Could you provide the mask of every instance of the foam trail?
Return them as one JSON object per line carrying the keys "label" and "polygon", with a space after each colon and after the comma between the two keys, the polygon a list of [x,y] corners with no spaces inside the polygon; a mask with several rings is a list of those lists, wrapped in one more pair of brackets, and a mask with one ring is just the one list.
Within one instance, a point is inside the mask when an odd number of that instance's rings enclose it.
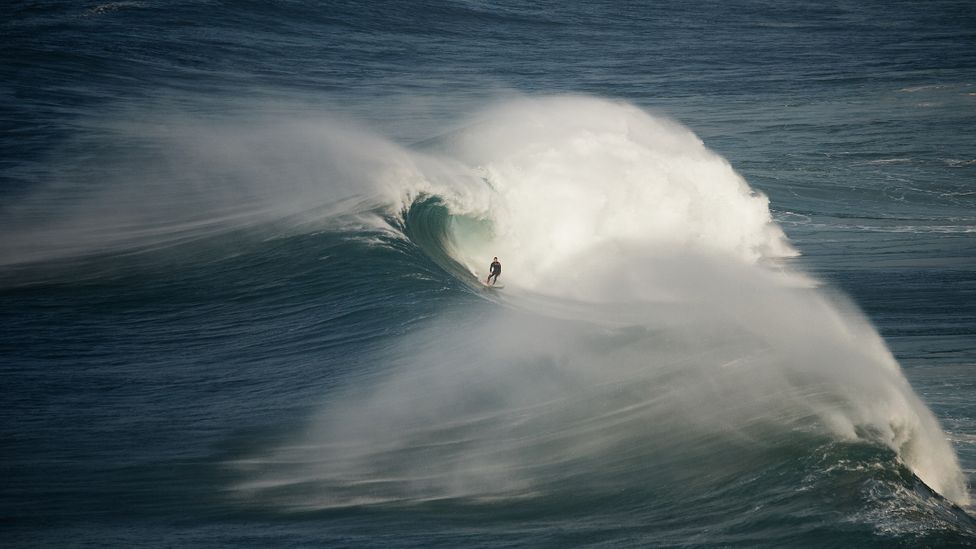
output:
{"label": "foam trail", "polygon": [[[767,201],[687,129],[628,105],[589,98],[545,98],[514,101],[492,108],[466,130],[441,144],[440,172],[402,191],[400,209],[422,193],[438,195],[451,212],[448,240],[440,245],[460,264],[477,266],[496,254],[504,261],[507,305],[461,315],[405,338],[394,352],[375,357],[389,366],[387,376],[349,389],[349,397],[334,396],[297,442],[240,463],[250,476],[238,489],[295,508],[443,498],[517,498],[557,492],[569,485],[600,490],[634,482],[657,486],[675,482],[665,464],[682,463],[685,471],[706,468],[735,475],[770,457],[762,452],[802,435],[813,440],[849,440],[887,447],[924,482],[955,502],[967,503],[968,495],[955,455],[931,413],[915,395],[879,336],[853,305],[782,274],[775,260],[795,253],[771,218]],[[724,461],[722,455],[745,446],[749,460]]]}

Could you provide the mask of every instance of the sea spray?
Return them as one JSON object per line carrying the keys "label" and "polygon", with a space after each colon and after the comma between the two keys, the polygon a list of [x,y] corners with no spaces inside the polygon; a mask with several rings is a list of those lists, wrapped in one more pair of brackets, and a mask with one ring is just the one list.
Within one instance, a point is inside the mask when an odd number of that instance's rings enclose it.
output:
{"label": "sea spray", "polygon": [[[686,129],[624,104],[585,98],[524,99],[497,107],[423,158],[440,156],[438,176],[418,179],[422,161],[393,177],[406,185],[391,212],[407,212],[403,220],[392,216],[393,230],[402,229],[413,208],[431,207],[430,196],[446,214],[412,219],[444,225],[410,234],[444,234],[444,241],[413,240],[424,252],[475,270],[494,254],[502,258],[507,289],[497,303],[451,314],[403,338],[397,347],[374,356],[387,373],[349,390],[347,399],[336,395],[296,441],[245,461],[247,477],[238,490],[295,509],[453,498],[476,500],[544,497],[571,491],[607,494],[636,483],[660,495],[694,483],[688,471],[734,478],[771,466],[798,437],[807,441],[809,451],[843,440],[886,449],[931,487],[957,503],[969,501],[956,458],[933,416],[914,394],[879,336],[852,304],[786,272],[777,259],[796,253],[770,218],[767,201]],[[688,464],[681,479],[670,476],[676,461]],[[463,268],[451,271],[467,283],[475,280]]]}
{"label": "sea spray", "polygon": [[[484,121],[461,133],[451,145],[452,154],[481,169],[493,193],[492,217],[495,237],[487,245],[497,255],[504,257],[519,283],[535,289],[551,288],[555,281],[571,272],[575,284],[588,270],[572,268],[586,254],[618,241],[634,240],[644,246],[688,248],[734,256],[746,261],[794,255],[781,230],[771,221],[767,197],[752,190],[724,159],[707,149],[692,132],[672,121],[653,116],[630,105],[579,97],[562,97],[543,100],[525,99],[498,106],[480,117]],[[482,257],[487,250],[477,249]]]}
{"label": "sea spray", "polygon": [[[447,171],[439,159],[411,151],[340,118],[305,110],[293,117],[267,117],[257,105],[242,115],[199,120],[178,112],[157,111],[147,106],[143,109],[85,122],[93,126],[68,146],[87,151],[81,162],[71,157],[72,166],[61,166],[62,158],[53,158],[50,178],[26,195],[5,206],[0,228],[7,236],[0,244],[0,266],[136,251],[176,245],[223,233],[272,224],[283,226],[317,222],[328,225],[386,227],[372,210],[386,210],[414,195]],[[451,178],[463,171],[451,168]]]}
{"label": "sea spray", "polygon": [[[389,366],[386,379],[358,390],[360,398],[331,402],[302,445],[316,451],[295,456],[286,447],[270,454],[304,462],[285,479],[258,468],[254,482],[291,485],[345,486],[337,505],[360,501],[359,483],[371,483],[370,496],[384,501],[447,497],[522,497],[562,483],[566,475],[612,485],[620,480],[598,471],[606,457],[623,451],[649,461],[681,455],[707,463],[707,453],[728,451],[730,440],[772,440],[798,430],[840,440],[868,441],[889,448],[925,482],[957,503],[969,500],[956,459],[934,418],[912,391],[879,336],[855,308],[777,262],[796,253],[771,218],[767,200],[686,128],[626,104],[580,97],[518,99],[489,108],[465,128],[416,151],[329,116],[296,120],[232,120],[203,124],[174,115],[157,115],[153,123],[111,125],[91,148],[99,152],[70,176],[99,181],[78,198],[52,200],[69,181],[57,181],[8,207],[0,262],[9,265],[178,245],[221,233],[269,224],[286,231],[376,232],[407,239],[464,283],[472,284],[492,255],[502,258],[507,289],[497,306],[404,339],[396,356],[373,357]],[[395,458],[397,447],[423,453],[423,460]],[[404,480],[384,487],[371,481],[393,472]],[[131,142],[137,144],[126,156],[100,156]],[[546,468],[573,455],[577,468]],[[414,215],[423,207],[440,207],[438,216]],[[648,439],[669,444],[651,449]],[[417,472],[435,466],[439,474]]]}

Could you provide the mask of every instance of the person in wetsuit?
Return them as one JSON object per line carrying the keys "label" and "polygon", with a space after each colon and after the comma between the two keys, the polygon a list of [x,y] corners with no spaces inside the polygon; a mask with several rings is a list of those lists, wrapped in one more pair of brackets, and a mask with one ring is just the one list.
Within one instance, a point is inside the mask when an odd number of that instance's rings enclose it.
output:
{"label": "person in wetsuit", "polygon": [[494,257],[493,261],[490,265],[490,273],[487,279],[485,285],[489,284],[494,285],[497,281],[498,277],[501,273],[501,265],[497,257]]}

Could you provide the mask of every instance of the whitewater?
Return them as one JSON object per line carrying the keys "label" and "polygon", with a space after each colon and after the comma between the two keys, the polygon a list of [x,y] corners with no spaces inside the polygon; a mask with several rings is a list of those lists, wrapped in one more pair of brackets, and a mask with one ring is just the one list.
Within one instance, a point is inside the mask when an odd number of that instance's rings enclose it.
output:
{"label": "whitewater", "polygon": [[[294,441],[233,462],[248,478],[234,487],[240,497],[300,510],[369,504],[421,502],[447,498],[489,500],[551,497],[572,485],[609,493],[631,483],[695,483],[694,479],[661,477],[659,469],[677,460],[699,464],[682,475],[749,475],[755,462],[773,463],[781,451],[804,439],[815,447],[860,443],[885,448],[929,487],[961,506],[970,502],[956,456],[933,415],[913,392],[881,338],[852,303],[792,267],[788,259],[798,253],[771,218],[767,200],[685,127],[625,103],[585,97],[518,99],[493,106],[460,131],[445,136],[417,151],[383,142],[369,154],[372,191],[352,201],[361,207],[339,212],[330,220],[408,241],[494,305],[473,312],[457,311],[406,337],[374,358],[388,367],[327,404]],[[505,291],[484,293],[479,282],[492,255],[503,259]],[[722,459],[732,451],[749,457],[748,461]],[[335,178],[329,189],[343,188],[343,178]]]}

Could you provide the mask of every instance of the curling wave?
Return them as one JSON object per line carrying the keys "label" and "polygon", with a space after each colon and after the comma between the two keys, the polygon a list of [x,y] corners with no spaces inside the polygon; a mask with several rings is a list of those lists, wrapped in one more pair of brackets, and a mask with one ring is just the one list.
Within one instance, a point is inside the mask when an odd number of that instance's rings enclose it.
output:
{"label": "curling wave", "polygon": [[768,201],[686,128],[627,104],[583,97],[516,99],[488,109],[460,131],[411,149],[331,119],[200,126],[189,122],[113,127],[109,134],[141,145],[124,160],[97,159],[71,173],[99,183],[81,197],[63,191],[65,180],[7,207],[2,229],[13,237],[0,244],[0,265],[7,267],[64,258],[120,254],[257,229],[262,238],[323,230],[407,250],[430,259],[478,295],[488,257],[503,259],[505,290],[462,310],[451,310],[369,356],[382,375],[349,379],[293,442],[234,462],[244,476],[235,491],[288,508],[460,499],[551,497],[573,489],[600,497],[637,486],[655,497],[731,479],[777,469],[777,463],[811,453],[828,456],[805,475],[791,480],[797,486],[866,452],[888,480],[903,478],[901,467],[953,502],[969,503],[959,464],[934,417],[914,393],[884,343],[857,308],[791,269],[782,260],[796,253],[770,215]]}
{"label": "curling wave", "polygon": [[[636,487],[658,496],[756,474],[773,476],[779,462],[817,453],[829,462],[810,465],[821,472],[848,463],[861,447],[873,448],[865,462],[879,464],[891,481],[904,466],[935,491],[962,505],[969,500],[958,462],[933,415],[915,395],[880,337],[854,306],[787,270],[778,260],[796,254],[770,216],[768,202],[686,128],[628,105],[589,98],[522,99],[487,110],[477,121],[422,153],[403,149],[358,192],[378,198],[367,203],[386,204],[386,231],[402,236],[475,290],[480,267],[493,255],[503,258],[506,288],[500,303],[451,312],[372,357],[385,371],[379,378],[361,379],[330,401],[294,442],[233,463],[245,476],[237,492],[296,509],[454,498],[475,500],[549,497],[569,492],[605,495]],[[790,479],[799,491],[810,475]]]}

